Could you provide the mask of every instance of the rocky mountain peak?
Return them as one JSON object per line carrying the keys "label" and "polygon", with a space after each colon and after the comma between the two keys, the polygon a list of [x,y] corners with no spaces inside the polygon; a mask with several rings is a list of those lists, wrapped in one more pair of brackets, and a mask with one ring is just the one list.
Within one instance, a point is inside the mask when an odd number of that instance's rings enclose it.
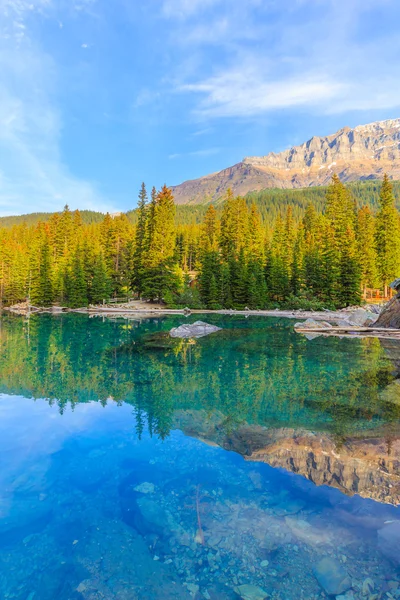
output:
{"label": "rocky mountain peak", "polygon": [[177,204],[202,203],[217,199],[223,195],[230,186],[235,194],[244,195],[248,192],[269,188],[296,188],[325,185],[330,181],[332,174],[336,172],[344,182],[369,179],[381,179],[386,171],[393,179],[400,179],[400,118],[375,122],[350,128],[344,127],[334,134],[326,136],[314,136],[302,144],[277,153],[272,152],[264,156],[247,156],[238,164],[208,176],[172,187]]}

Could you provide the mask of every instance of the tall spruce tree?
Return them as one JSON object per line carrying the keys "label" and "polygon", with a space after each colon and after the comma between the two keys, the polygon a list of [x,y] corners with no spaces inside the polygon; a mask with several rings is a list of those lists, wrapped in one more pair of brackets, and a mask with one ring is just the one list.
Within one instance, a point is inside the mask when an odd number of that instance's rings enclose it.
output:
{"label": "tall spruce tree", "polygon": [[52,305],[53,301],[52,270],[50,247],[47,235],[44,233],[38,249],[39,252],[37,266],[37,270],[32,280],[31,293],[31,301],[33,305],[48,307]]}
{"label": "tall spruce tree", "polygon": [[81,253],[81,249],[77,246],[67,275],[66,288],[66,294],[68,301],[68,305],[72,308],[78,308],[88,306],[88,293],[86,277]]}
{"label": "tall spruce tree", "polygon": [[112,290],[112,282],[108,274],[105,260],[102,251],[94,258],[93,275],[89,295],[90,302],[93,304],[100,304],[103,300],[107,300],[111,296]]}
{"label": "tall spruce tree", "polygon": [[145,250],[146,234],[146,230],[148,215],[148,200],[146,188],[143,182],[139,194],[139,199],[137,213],[138,211],[138,219],[135,236],[133,258],[132,281],[131,279],[132,288],[136,290],[140,296],[142,289],[143,267],[143,257]]}
{"label": "tall spruce tree", "polygon": [[375,226],[373,214],[368,206],[364,206],[358,211],[357,220],[357,247],[358,259],[361,270],[361,286],[365,294],[367,288],[374,288],[379,285],[379,281],[377,267],[377,256],[375,242]]}
{"label": "tall spruce tree", "polygon": [[380,193],[380,208],[376,217],[376,228],[375,237],[376,243],[378,272],[381,283],[387,296],[388,284],[394,279],[400,275],[400,232],[399,215],[395,208],[394,201],[393,190],[388,176],[385,174]]}
{"label": "tall spruce tree", "polygon": [[152,200],[149,216],[147,245],[143,258],[143,296],[153,300],[162,300],[166,293],[176,293],[181,283],[175,267],[174,259],[175,243],[175,208],[173,196],[171,190],[164,185],[160,191]]}

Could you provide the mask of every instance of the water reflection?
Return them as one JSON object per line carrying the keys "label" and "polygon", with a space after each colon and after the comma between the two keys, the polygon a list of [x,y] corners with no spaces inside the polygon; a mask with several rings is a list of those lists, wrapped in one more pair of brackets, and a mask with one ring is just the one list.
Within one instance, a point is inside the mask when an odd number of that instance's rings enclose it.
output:
{"label": "water reflection", "polygon": [[400,466],[398,382],[398,348],[393,342],[383,345],[377,340],[325,338],[308,341],[292,332],[292,321],[273,319],[209,318],[225,330],[197,341],[172,340],[164,333],[181,322],[180,318],[134,322],[97,320],[74,315],[56,317],[4,318],[1,325],[0,395],[0,597],[22,600],[81,600],[149,598],[275,599],[288,600],[319,598],[332,592],[321,559],[337,574],[334,596],[346,593],[354,599],[400,597],[399,548],[399,486]]}
{"label": "water reflection", "polygon": [[354,493],[395,504],[399,502],[400,444],[400,346],[393,340],[320,338],[310,341],[294,333],[291,320],[210,316],[211,321],[223,326],[223,331],[200,340],[182,340],[169,338],[168,331],[182,321],[182,317],[127,322],[93,319],[77,315],[34,317],[27,321],[14,317],[3,318],[1,332],[0,391],[36,398],[45,398],[63,412],[66,406],[90,401],[126,403],[133,407],[136,432],[141,436],[145,427],[163,440],[175,428],[241,454],[251,460],[260,460],[301,474],[318,484],[332,485],[348,493]]}

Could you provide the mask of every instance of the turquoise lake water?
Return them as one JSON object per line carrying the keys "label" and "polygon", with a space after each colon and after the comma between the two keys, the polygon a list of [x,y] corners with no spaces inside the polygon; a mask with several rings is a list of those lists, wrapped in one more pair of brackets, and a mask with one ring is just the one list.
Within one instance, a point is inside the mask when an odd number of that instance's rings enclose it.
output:
{"label": "turquoise lake water", "polygon": [[89,318],[83,315],[38,316],[28,319],[6,316],[0,320],[0,598],[20,600],[250,599],[303,600],[329,598],[400,598],[400,344],[372,339],[307,338],[294,332],[292,319],[207,315],[200,317],[221,327],[222,331],[197,340],[172,340],[167,333],[173,327],[200,318],[179,316],[132,321]]}

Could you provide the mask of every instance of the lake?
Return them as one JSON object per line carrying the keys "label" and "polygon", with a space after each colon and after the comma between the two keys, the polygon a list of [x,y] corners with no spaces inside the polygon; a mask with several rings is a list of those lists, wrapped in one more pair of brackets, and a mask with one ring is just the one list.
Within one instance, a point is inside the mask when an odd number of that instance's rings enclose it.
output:
{"label": "lake", "polygon": [[400,598],[400,345],[393,341],[372,339],[307,338],[294,332],[292,319],[207,315],[201,318],[221,327],[222,331],[197,340],[170,339],[168,332],[173,326],[197,320],[198,316],[124,320],[68,314],[59,316],[41,315],[28,319],[4,315],[0,322],[0,598],[20,600],[246,599],[305,600],[317,598],[373,599]]}

